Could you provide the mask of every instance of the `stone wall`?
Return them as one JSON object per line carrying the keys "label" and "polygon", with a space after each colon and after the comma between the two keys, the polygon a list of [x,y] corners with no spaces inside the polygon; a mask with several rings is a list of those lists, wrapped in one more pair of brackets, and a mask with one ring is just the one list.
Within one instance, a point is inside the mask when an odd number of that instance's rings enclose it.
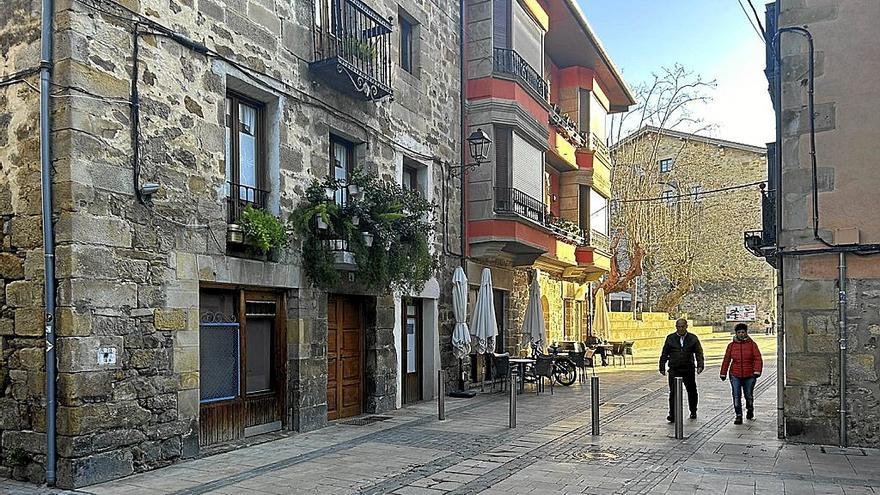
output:
{"label": "stone wall", "polygon": [[[142,35],[139,40],[140,181],[161,184],[151,203],[141,205],[134,197],[130,106],[133,41],[128,14],[106,0],[85,2],[59,2],[55,22],[56,36],[53,152],[57,242],[59,394],[58,425],[58,484],[65,487],[81,486],[164,465],[199,453],[199,289],[207,283],[273,289],[286,293],[288,317],[288,404],[284,427],[307,430],[326,425],[326,294],[311,289],[301,275],[296,248],[280,252],[277,261],[227,254],[224,143],[224,108],[227,91],[233,90],[265,103],[268,128],[267,158],[269,207],[285,221],[311,179],[329,175],[329,137],[332,132],[357,143],[358,165],[389,180],[400,180],[404,155],[423,164],[427,195],[439,205],[435,248],[439,255],[458,245],[458,215],[459,193],[447,184],[442,164],[459,161],[458,8],[445,1],[370,2],[383,17],[396,17],[400,7],[420,23],[420,68],[414,76],[393,65],[394,100],[368,103],[342,94],[310,74],[312,2],[195,0],[177,2],[126,0],[125,7],[205,45],[229,60],[201,55],[164,36]],[[21,85],[0,89],[0,147],[3,241],[0,259],[6,300],[0,315],[2,465],[0,475],[41,481],[45,446],[43,399],[40,221],[36,94]],[[0,11],[0,53],[6,53],[0,71],[36,64],[37,2],[14,0],[15,9]],[[395,376],[377,372],[386,362],[395,363],[387,296],[380,296],[374,338],[367,333],[368,357],[374,365],[367,411],[394,408]],[[97,348],[115,348],[118,360],[112,365],[98,365]],[[454,257],[445,256],[438,278],[446,294]],[[448,314],[448,300],[441,299],[441,314]]]}
{"label": "stone wall", "polygon": [[[845,344],[846,374],[847,445],[880,448],[880,378],[880,358],[877,341],[880,336],[880,267],[877,255],[846,255],[847,273],[846,288],[837,283],[839,256],[835,254],[786,257],[783,264],[783,292],[786,380],[783,400],[786,437],[791,441],[836,444],[842,440],[839,429],[840,389],[840,346]],[[840,2],[829,0],[783,0],[778,2],[780,26],[807,26],[815,40],[815,110],[819,235],[832,244],[843,243],[838,232],[856,229],[861,244],[880,243],[880,217],[876,214],[878,177],[876,170],[880,116],[877,111],[879,67],[863,62],[874,57],[880,49],[873,27],[878,20],[876,4],[868,1]],[[789,250],[822,248],[813,233],[808,96],[806,90],[807,45],[799,34],[785,33],[780,41],[782,90],[782,200],[778,203],[783,215],[779,244]],[[846,289],[846,341],[842,342],[838,314],[838,290]]]}
{"label": "stone wall", "polygon": [[[43,266],[40,206],[39,95],[37,91],[38,77],[30,76],[24,81],[0,88],[0,355],[0,477],[12,477],[40,482],[45,479],[43,467],[46,451],[46,429],[44,395],[45,380],[42,295],[43,287]],[[26,0],[9,0],[0,9],[0,78],[22,70],[39,67],[40,2]],[[77,324],[70,312],[62,312],[58,315],[67,323]]]}
{"label": "stone wall", "polygon": [[[673,316],[684,315],[700,324],[712,325],[718,330],[729,329],[730,323],[725,322],[725,305],[753,304],[757,306],[755,326],[762,326],[764,318],[775,318],[775,271],[764,261],[751,255],[743,246],[743,231],[760,230],[762,220],[761,193],[757,185],[718,193],[701,195],[696,203],[693,197],[685,197],[669,203],[657,202],[654,207],[677,212],[671,221],[671,229],[663,234],[670,242],[652,247],[653,259],[646,262],[645,273],[641,280],[647,298],[645,309],[659,311],[661,299],[675,287],[666,273],[675,273],[670,264],[678,264],[684,249],[689,249],[692,256],[690,275],[693,285],[676,306],[668,309]],[[688,134],[662,134],[658,146],[657,159],[673,158],[672,170],[658,175],[661,182],[677,185],[674,194],[689,194],[695,185],[706,191],[767,180],[766,155],[762,149],[736,143],[729,144]],[[649,146],[644,139],[655,139],[652,131],[647,138],[631,142],[625,146]],[[658,185],[655,194],[659,195],[665,186]],[[691,236],[691,242],[680,240],[685,236]],[[659,163],[652,163],[649,167],[659,167]]]}

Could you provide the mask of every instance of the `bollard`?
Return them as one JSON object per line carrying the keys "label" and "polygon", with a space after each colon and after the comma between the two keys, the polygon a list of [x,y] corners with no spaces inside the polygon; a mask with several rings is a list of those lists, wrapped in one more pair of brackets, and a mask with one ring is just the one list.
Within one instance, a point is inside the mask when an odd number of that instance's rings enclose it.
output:
{"label": "bollard", "polygon": [[600,433],[599,428],[599,377],[594,374],[591,378],[591,408],[592,430],[592,435],[597,437]]}
{"label": "bollard", "polygon": [[674,390],[675,438],[680,440],[684,438],[683,431],[683,399],[682,395],[683,379],[682,377],[674,377]]}
{"label": "bollard", "polygon": [[511,377],[510,381],[511,385],[509,388],[510,395],[509,402],[509,428],[516,428],[516,391],[517,387],[515,386],[517,378],[517,374],[516,370],[511,369]]}
{"label": "bollard", "polygon": [[444,370],[438,370],[438,420],[443,421],[445,420],[445,403],[446,387],[445,374]]}

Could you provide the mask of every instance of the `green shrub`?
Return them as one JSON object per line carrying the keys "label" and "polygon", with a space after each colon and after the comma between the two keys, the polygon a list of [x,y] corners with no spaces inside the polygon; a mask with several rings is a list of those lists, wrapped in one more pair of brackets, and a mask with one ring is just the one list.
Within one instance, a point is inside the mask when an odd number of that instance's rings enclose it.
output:
{"label": "green shrub", "polygon": [[280,220],[266,210],[252,207],[252,205],[247,205],[241,214],[239,221],[246,238],[256,246],[261,252],[266,253],[270,250],[284,246],[288,241],[288,237],[284,226]]}

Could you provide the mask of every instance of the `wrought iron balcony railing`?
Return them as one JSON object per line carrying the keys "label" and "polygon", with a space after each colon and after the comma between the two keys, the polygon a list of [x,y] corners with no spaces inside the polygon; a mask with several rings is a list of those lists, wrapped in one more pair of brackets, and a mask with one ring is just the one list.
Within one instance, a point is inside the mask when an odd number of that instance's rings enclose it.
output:
{"label": "wrought iron balcony railing", "polygon": [[538,94],[540,98],[547,100],[548,96],[548,87],[549,83],[514,50],[495,47],[494,52],[493,70],[497,73],[514,76],[524,84],[525,86]]}
{"label": "wrought iron balcony railing", "polygon": [[608,236],[596,230],[591,230],[589,233],[588,242],[589,246],[604,252],[610,254],[610,240]]}
{"label": "wrought iron balcony railing", "polygon": [[593,151],[594,155],[599,157],[603,159],[606,163],[610,163],[610,155],[609,150],[604,140],[594,133],[590,133],[590,150]]}
{"label": "wrought iron balcony railing", "polygon": [[501,213],[511,213],[543,225],[547,216],[547,208],[543,201],[534,198],[523,192],[513,188],[503,188],[495,187],[495,211]]}
{"label": "wrought iron balcony railing", "polygon": [[339,90],[370,100],[378,100],[387,96],[393,96],[391,85],[392,60],[391,39],[392,26],[390,20],[385,19],[361,0],[313,0],[316,4],[313,32],[314,50],[314,60],[310,65],[312,70],[322,76],[327,83]]}
{"label": "wrought iron balcony railing", "polygon": [[227,182],[227,222],[231,224],[237,223],[242,212],[249,204],[255,208],[266,208],[269,195],[268,191],[249,186],[231,182]]}

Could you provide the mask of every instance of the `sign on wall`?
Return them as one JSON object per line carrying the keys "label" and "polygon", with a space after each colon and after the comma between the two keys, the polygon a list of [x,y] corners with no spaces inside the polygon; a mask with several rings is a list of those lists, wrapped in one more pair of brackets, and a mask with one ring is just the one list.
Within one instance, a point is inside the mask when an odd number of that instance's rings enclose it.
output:
{"label": "sign on wall", "polygon": [[756,321],[756,305],[727,305],[725,311],[725,320],[729,322],[740,321]]}

